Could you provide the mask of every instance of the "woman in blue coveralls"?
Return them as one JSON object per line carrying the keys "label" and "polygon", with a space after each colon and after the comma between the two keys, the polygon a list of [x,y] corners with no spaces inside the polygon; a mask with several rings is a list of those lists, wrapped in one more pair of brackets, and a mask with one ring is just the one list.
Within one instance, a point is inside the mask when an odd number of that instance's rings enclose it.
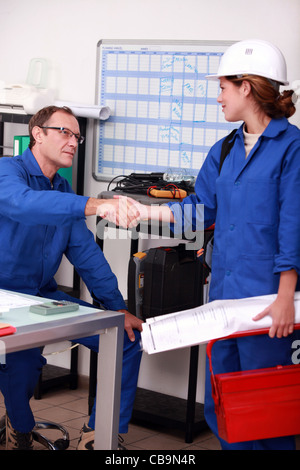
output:
{"label": "woman in blue coveralls", "polygon": [[[82,141],[78,122],[70,109],[51,106],[39,111],[29,122],[30,145],[21,156],[0,159],[0,288],[58,300],[65,299],[88,305],[80,299],[74,299],[58,290],[54,277],[64,254],[69,259],[89,289],[91,296],[107,309],[122,311],[125,315],[125,320],[119,433],[127,433],[134,401],[141,357],[140,342],[141,321],[129,313],[117,285],[117,281],[99,247],[95,242],[93,234],[87,228],[85,220],[86,216],[95,215],[97,207],[102,204],[101,200],[75,194],[66,179],[60,176],[57,172],[61,167],[71,167],[78,143]],[[38,348],[7,354],[5,364],[0,365],[0,389],[4,396],[7,414],[7,444],[10,449],[32,449],[32,430],[35,424],[29,401],[32,396],[42,367],[45,362]],[[93,450],[95,417],[95,405],[88,424],[83,428],[78,450]],[[97,336],[77,340],[97,352],[99,340]]]}
{"label": "woman in blue coveralls", "polygon": [[[204,204],[205,228],[215,223],[210,300],[240,298],[277,293],[276,300],[263,312],[256,317],[256,321],[267,315],[272,316],[272,325],[267,335],[240,338],[218,342],[213,349],[213,367],[215,373],[261,368],[291,363],[294,322],[294,290],[300,290],[299,279],[300,266],[300,130],[286,120],[295,112],[292,89],[279,93],[279,86],[287,84],[285,60],[280,51],[270,43],[258,40],[237,42],[229,48],[222,57],[217,75],[206,78],[220,80],[221,93],[217,99],[228,122],[244,121],[233,138],[234,144],[219,173],[220,156],[223,139],[212,147],[199,173],[195,186],[195,195],[190,195],[181,203],[173,203],[161,208],[149,208],[135,204],[134,211],[139,210],[141,218],[157,218],[174,222],[174,231],[179,225],[179,233],[183,233],[184,208],[188,205],[193,207],[193,224],[195,230],[196,204]],[[294,437],[287,437],[231,444],[220,439],[223,449],[295,449]],[[210,428],[218,436],[209,372],[207,368],[205,403],[205,417]]]}

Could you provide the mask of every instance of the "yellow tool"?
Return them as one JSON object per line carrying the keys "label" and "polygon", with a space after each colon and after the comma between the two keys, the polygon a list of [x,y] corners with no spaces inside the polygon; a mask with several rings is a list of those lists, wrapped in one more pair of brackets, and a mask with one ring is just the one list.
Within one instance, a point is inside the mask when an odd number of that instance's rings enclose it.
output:
{"label": "yellow tool", "polygon": [[179,198],[181,199],[186,197],[187,196],[187,192],[185,190],[179,189],[169,190],[165,190],[151,189],[150,187],[149,194],[149,195],[159,198]]}

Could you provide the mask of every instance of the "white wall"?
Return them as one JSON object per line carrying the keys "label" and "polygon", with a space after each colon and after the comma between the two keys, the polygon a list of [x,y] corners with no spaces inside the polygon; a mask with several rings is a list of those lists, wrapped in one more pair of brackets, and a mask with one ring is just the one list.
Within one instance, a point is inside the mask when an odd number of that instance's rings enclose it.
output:
{"label": "white wall", "polygon": [[236,40],[254,37],[270,40],[279,46],[286,57],[290,80],[299,79],[300,58],[299,49],[299,26],[300,6],[298,0],[184,0],[50,0],[25,0],[0,0],[1,23],[0,36],[2,46],[0,61],[1,79],[10,82],[21,82],[26,79],[28,63],[32,57],[43,57],[49,60],[52,67],[50,84],[58,89],[59,98],[93,103],[95,86],[96,47],[98,40],[103,38],[152,39],[184,39],[199,40],[203,39]]}
{"label": "white wall", "polygon": [[[281,49],[286,58],[290,83],[300,78],[300,34],[299,30],[300,10],[299,0],[123,0],[9,0],[0,0],[1,27],[0,32],[1,53],[0,58],[0,79],[7,83],[25,83],[29,62],[32,58],[41,57],[47,59],[50,65],[48,86],[57,89],[57,98],[89,104],[94,104],[96,65],[96,47],[100,39],[118,39],[239,40],[253,37],[271,41]],[[150,357],[144,355],[140,376],[140,384],[156,390],[185,397],[187,371],[188,351],[184,350]],[[126,295],[126,267],[119,254],[130,249],[126,240],[122,244],[118,242],[118,248],[110,242],[105,250],[108,258],[119,280],[121,290]],[[96,196],[107,186],[92,179],[91,163],[92,159],[91,130],[88,130],[85,194]],[[291,121],[300,126],[300,114],[299,109]],[[86,364],[88,356],[84,355],[82,361],[82,370],[88,370]],[[95,219],[91,218],[88,223],[91,229],[95,231]],[[203,385],[203,367],[200,367],[200,381]],[[202,390],[199,386],[198,401],[203,399]],[[203,360],[203,349],[200,356],[202,365]]]}

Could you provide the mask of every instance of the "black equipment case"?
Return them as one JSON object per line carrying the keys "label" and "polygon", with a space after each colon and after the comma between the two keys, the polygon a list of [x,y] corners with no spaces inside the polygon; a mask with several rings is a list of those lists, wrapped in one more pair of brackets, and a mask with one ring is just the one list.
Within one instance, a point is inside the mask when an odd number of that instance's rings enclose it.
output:
{"label": "black equipment case", "polygon": [[172,247],[164,247],[152,248],[144,252],[137,253],[130,259],[128,273],[128,310],[133,314],[144,320],[148,318],[174,312],[193,308],[203,303],[203,286],[205,278],[208,273],[201,257],[199,257],[196,251],[187,249],[186,244],[179,244],[178,246]]}

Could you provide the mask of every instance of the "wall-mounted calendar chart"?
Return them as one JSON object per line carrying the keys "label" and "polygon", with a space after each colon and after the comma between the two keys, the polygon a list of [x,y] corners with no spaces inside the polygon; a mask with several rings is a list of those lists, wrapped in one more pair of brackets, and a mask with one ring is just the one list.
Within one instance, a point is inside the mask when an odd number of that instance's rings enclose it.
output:
{"label": "wall-mounted calendar chart", "polygon": [[190,175],[197,175],[210,148],[215,142],[229,133],[238,124],[226,122],[217,99],[219,92],[219,81],[207,81],[206,75],[217,71],[221,56],[232,42],[199,41],[161,43],[157,41],[113,41],[103,40],[98,43],[97,52],[97,71],[96,104],[107,106],[111,109],[111,117],[106,121],[97,121],[95,125],[94,177],[99,180],[106,180],[119,175],[127,175],[131,173],[164,172],[171,170],[182,171]]}

